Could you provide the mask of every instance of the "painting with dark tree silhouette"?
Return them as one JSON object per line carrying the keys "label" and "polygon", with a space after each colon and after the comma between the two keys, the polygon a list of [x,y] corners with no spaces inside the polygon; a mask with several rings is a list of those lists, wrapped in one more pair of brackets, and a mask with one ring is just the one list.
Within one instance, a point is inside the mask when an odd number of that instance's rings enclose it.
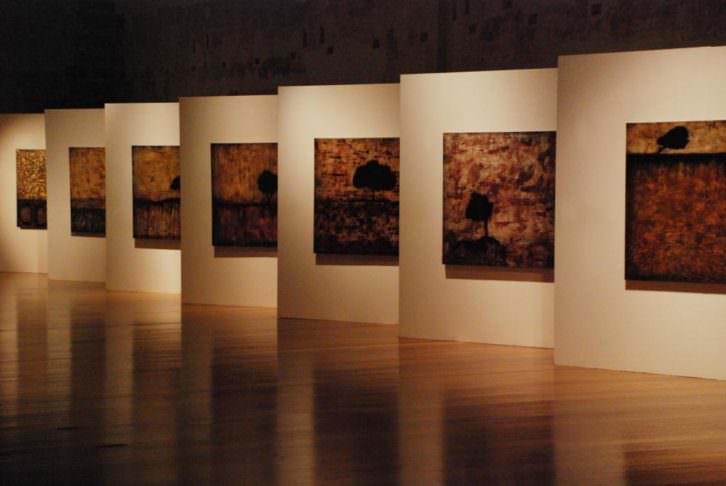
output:
{"label": "painting with dark tree silhouette", "polygon": [[133,179],[133,238],[138,239],[161,239],[176,240],[180,238],[181,229],[180,212],[180,159],[178,146],[132,146]]}
{"label": "painting with dark tree silhouette", "polygon": [[69,153],[70,192],[71,216],[71,231],[72,235],[93,236],[105,236],[105,148],[71,147]]}
{"label": "painting with dark tree silhouette", "polygon": [[520,268],[554,268],[555,159],[556,149],[556,132],[513,132],[508,133],[445,133],[444,139],[443,263],[449,265],[475,265]]}
{"label": "painting with dark tree silhouette", "polygon": [[398,255],[399,229],[399,140],[395,138],[315,139],[315,198],[314,221],[314,252],[320,254]]}
{"label": "painting with dark tree silhouette", "polygon": [[16,151],[16,184],[17,206],[17,226],[21,229],[47,229],[47,192],[46,169],[46,150],[27,150],[21,149]]}
{"label": "painting with dark tree silhouette", "polygon": [[212,144],[211,153],[212,166],[213,222],[213,246],[262,247],[276,247],[277,237],[277,143],[250,143],[248,144]]}
{"label": "painting with dark tree silhouette", "polygon": [[627,125],[626,247],[625,278],[631,280],[712,283],[726,283],[726,121],[707,122],[637,123]]}

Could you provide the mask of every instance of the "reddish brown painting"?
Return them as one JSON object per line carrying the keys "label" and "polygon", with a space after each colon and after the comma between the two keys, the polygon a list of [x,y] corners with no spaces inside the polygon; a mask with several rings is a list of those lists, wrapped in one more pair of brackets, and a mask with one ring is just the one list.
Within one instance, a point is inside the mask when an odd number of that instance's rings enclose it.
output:
{"label": "reddish brown painting", "polygon": [[397,255],[399,236],[399,140],[395,138],[364,138],[360,139],[315,139],[315,198],[314,221],[314,253],[328,254]]}
{"label": "reddish brown painting", "polygon": [[218,246],[261,247],[275,247],[277,240],[277,143],[250,143],[248,144],[212,144],[211,153],[212,165],[213,221],[213,245]]}
{"label": "reddish brown painting", "polygon": [[105,148],[70,147],[69,152],[71,223],[71,233],[74,235],[105,236]]}
{"label": "reddish brown painting", "polygon": [[21,149],[16,151],[16,184],[17,206],[17,226],[22,229],[47,229],[47,192],[46,169],[46,150],[29,150]]}
{"label": "reddish brown painting", "polygon": [[556,132],[508,132],[504,133],[444,133],[443,263],[451,265],[475,265],[522,268],[553,268],[554,262],[555,154],[556,150]]}
{"label": "reddish brown painting", "polygon": [[726,283],[726,121],[711,121],[707,122],[640,123],[627,125],[626,268],[626,279],[712,283]]}
{"label": "reddish brown painting", "polygon": [[180,167],[179,146],[133,146],[132,151],[133,177],[133,237],[139,239],[179,239],[181,231],[180,210]]}

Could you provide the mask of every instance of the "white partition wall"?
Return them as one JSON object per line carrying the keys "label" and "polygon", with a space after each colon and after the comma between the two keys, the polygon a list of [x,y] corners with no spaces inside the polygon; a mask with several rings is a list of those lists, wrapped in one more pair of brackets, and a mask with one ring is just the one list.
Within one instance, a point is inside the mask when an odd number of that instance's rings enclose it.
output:
{"label": "white partition wall", "polygon": [[179,146],[179,118],[178,103],[150,103],[146,104],[107,104],[105,109],[106,172],[107,289],[112,290],[178,293],[181,287],[181,260],[178,242],[138,240],[133,239],[132,154],[132,145],[164,146]]}
{"label": "white partition wall", "polygon": [[212,210],[211,143],[271,143],[277,141],[277,96],[238,96],[234,97],[185,98],[180,100],[180,108],[182,181],[186,181],[182,191],[182,301],[188,303],[272,307],[277,305],[277,262],[275,250],[260,250],[225,247],[215,248],[212,243]]}
{"label": "white partition wall", "polygon": [[104,109],[84,109],[82,110],[48,110],[45,117],[48,166],[48,275],[50,279],[97,282],[104,282],[106,277],[106,243],[104,236],[73,236],[71,232],[69,147],[105,147]]}
{"label": "white partition wall", "polygon": [[45,135],[44,114],[23,114],[21,115],[0,115],[0,271],[13,272],[47,273],[47,231],[22,229],[17,228],[16,175],[16,149],[45,149]]}
{"label": "white partition wall", "polygon": [[345,257],[316,258],[313,247],[314,189],[314,138],[330,138],[399,137],[399,85],[363,85],[355,86],[284,87],[279,90],[279,121],[278,151],[279,161],[278,232],[278,307],[280,317],[304,318],[379,323],[396,323],[398,319],[398,268],[395,261]]}
{"label": "white partition wall", "polygon": [[719,120],[726,120],[726,47],[614,54],[568,56],[560,58],[559,91],[559,129],[557,167],[556,266],[556,339],[555,360],[559,364],[726,379],[726,294],[689,292],[687,288],[664,291],[628,289],[624,278],[626,175],[626,123]]}
{"label": "white partition wall", "polygon": [[442,263],[443,189],[443,134],[451,132],[511,132],[556,130],[557,71],[553,69],[536,70],[415,75],[403,75],[401,85],[401,175],[400,324],[402,336],[432,339],[448,339],[502,344],[547,347],[553,346],[554,318],[554,291],[551,271],[518,271],[480,267],[447,267]]}

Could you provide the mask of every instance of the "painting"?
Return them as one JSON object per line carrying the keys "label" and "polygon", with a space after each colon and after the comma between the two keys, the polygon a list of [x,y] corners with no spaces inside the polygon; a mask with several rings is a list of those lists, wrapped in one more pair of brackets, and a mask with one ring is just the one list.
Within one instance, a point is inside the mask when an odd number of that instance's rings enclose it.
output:
{"label": "painting", "polygon": [[260,247],[276,247],[277,239],[277,143],[211,144],[212,173],[212,220],[213,246]]}
{"label": "painting", "polygon": [[314,252],[318,254],[375,255],[398,255],[399,237],[399,140],[395,138],[347,138],[343,139],[315,139],[315,146]]}
{"label": "painting", "polygon": [[443,236],[443,263],[447,265],[476,265],[513,268],[550,269],[554,267],[555,166],[556,150],[556,132],[505,132],[501,133],[444,133]]}
{"label": "painting", "polygon": [[47,191],[46,168],[46,150],[34,150],[18,149],[16,153],[16,183],[17,205],[17,226],[21,229],[47,229]]}
{"label": "painting", "polygon": [[180,209],[180,158],[178,146],[132,146],[133,183],[133,238],[138,239],[156,239],[179,240],[181,232]]}
{"label": "painting", "polygon": [[70,194],[71,218],[71,234],[82,236],[105,236],[105,149],[96,147],[70,147],[69,153]]}
{"label": "painting", "polygon": [[726,283],[726,121],[705,121],[701,122],[655,123],[633,123],[627,125],[626,174],[626,226],[625,279],[632,280],[675,282]]}

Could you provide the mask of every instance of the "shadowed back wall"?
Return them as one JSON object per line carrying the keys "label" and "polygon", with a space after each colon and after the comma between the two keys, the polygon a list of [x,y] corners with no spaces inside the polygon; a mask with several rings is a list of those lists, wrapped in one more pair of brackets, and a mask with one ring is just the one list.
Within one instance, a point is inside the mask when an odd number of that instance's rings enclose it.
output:
{"label": "shadowed back wall", "polygon": [[614,51],[717,45],[726,43],[726,4],[720,0],[665,2],[661,0],[372,0],[157,0],[153,2],[125,0],[28,0],[21,2],[3,2],[0,11],[0,112],[41,112],[46,109],[100,107],[106,102],[176,101],[179,97],[245,94],[274,94],[279,85],[317,85],[398,82],[400,74],[522,68],[556,67],[558,55]]}

